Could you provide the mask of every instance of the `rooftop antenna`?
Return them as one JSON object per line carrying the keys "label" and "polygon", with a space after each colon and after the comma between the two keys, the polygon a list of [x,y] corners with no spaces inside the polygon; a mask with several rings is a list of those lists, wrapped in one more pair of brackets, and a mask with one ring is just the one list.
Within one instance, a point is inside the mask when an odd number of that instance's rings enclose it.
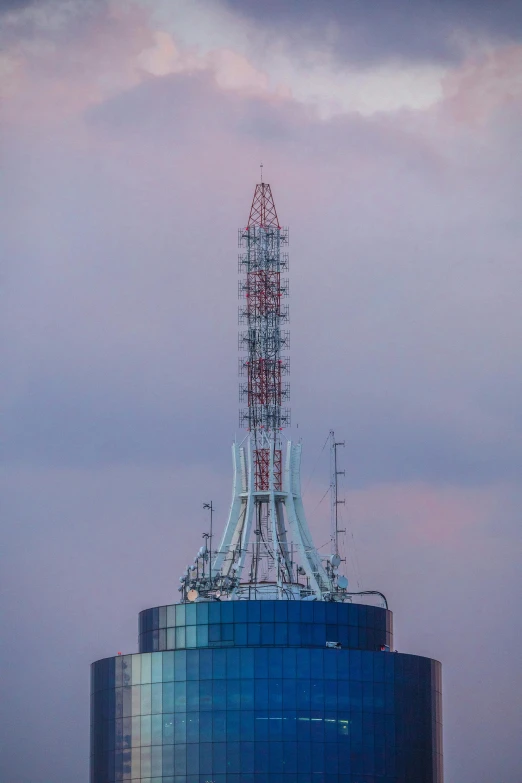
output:
{"label": "rooftop antenna", "polygon": [[[289,395],[289,307],[285,301],[289,293],[288,279],[282,275],[288,270],[288,229],[280,225],[270,184],[262,181],[263,166],[260,162],[261,181],[256,184],[247,222],[239,230],[239,324],[240,426],[246,430],[244,437],[232,446],[233,468],[233,489],[229,515],[217,546],[210,545],[210,572],[203,578],[198,577],[201,561],[209,556],[203,547],[194,562],[179,579],[184,601],[246,599],[253,593],[257,598],[321,600],[340,600],[332,570],[324,565],[313,542],[303,506],[300,480],[301,444],[289,441],[283,450],[282,431],[290,426]],[[306,579],[306,586],[295,579],[296,561]],[[213,503],[203,505],[210,510],[212,535]]]}
{"label": "rooftop antenna", "polygon": [[210,512],[210,521],[209,544],[209,556],[210,560],[209,565],[209,569],[210,575],[212,572],[212,546],[213,524],[213,513],[214,509],[212,500],[210,503],[203,503],[203,509],[208,509]]}
{"label": "rooftop antenna", "polygon": [[342,475],[345,476],[345,470],[338,470],[337,448],[345,446],[345,442],[336,442],[334,430],[330,430],[330,468],[331,476],[330,480],[331,498],[331,538],[333,554],[339,557],[339,533],[346,532],[339,529],[338,510],[339,505],[345,504],[345,499],[339,500],[338,495],[338,476]]}

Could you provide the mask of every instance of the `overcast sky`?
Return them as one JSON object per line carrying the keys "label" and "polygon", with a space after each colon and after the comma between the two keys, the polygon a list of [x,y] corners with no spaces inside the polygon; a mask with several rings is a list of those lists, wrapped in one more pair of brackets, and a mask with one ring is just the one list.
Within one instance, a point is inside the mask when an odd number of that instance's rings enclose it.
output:
{"label": "overcast sky", "polygon": [[137,612],[144,608],[177,600],[177,576],[198,550],[206,522],[201,502],[213,499],[220,526],[225,518],[231,490],[230,445],[237,433],[237,228],[245,223],[261,160],[283,224],[290,226],[292,437],[303,437],[305,500],[318,547],[328,540],[328,459],[321,449],[330,428],[342,439],[350,584],[385,592],[394,611],[397,649],[438,658],[443,663],[446,783],[522,783],[520,655],[522,400],[522,232],[520,219],[522,107],[522,4],[516,0],[320,0],[6,0],[0,0],[1,171],[0,250],[1,475],[3,617],[2,783],[88,783],[89,665],[94,659],[137,650]]}

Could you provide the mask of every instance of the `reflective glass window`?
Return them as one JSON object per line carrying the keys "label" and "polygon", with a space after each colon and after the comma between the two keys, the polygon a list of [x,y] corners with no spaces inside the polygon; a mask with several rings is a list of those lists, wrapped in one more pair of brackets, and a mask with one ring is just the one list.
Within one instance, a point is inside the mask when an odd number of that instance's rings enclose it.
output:
{"label": "reflective glass window", "polygon": [[213,685],[213,705],[215,709],[226,709],[226,680],[214,680]]}
{"label": "reflective glass window", "polygon": [[186,651],[176,651],[174,654],[174,677],[176,681],[182,681],[186,680]]}
{"label": "reflective glass window", "polygon": [[245,623],[236,623],[234,626],[234,641],[236,645],[240,646],[246,645],[248,640],[248,625]]}
{"label": "reflective glass window", "polygon": [[186,645],[185,626],[180,626],[175,628],[175,645],[177,649],[184,648]]}
{"label": "reflective glass window", "polygon": [[213,675],[214,679],[224,679],[226,676],[226,650],[222,649],[214,649],[213,652]]}
{"label": "reflective glass window", "polygon": [[208,624],[209,608],[209,604],[206,602],[203,602],[196,604],[197,610],[197,624],[202,625]]}
{"label": "reflective glass window", "polygon": [[186,646],[190,648],[196,647],[196,626],[192,625],[186,627]]}
{"label": "reflective glass window", "polygon": [[166,607],[167,620],[166,618],[167,623],[167,627],[174,627],[176,623],[176,605],[170,605]]}
{"label": "reflective glass window", "polygon": [[174,652],[164,652],[163,655],[163,664],[162,668],[163,674],[163,682],[172,682],[174,679]]}

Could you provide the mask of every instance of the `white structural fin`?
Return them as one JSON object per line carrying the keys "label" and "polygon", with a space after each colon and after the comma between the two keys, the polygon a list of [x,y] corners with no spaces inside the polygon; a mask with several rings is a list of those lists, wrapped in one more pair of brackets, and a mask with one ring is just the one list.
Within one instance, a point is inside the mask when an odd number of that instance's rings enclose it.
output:
{"label": "white structural fin", "polygon": [[[254,466],[251,443],[248,438],[247,448],[234,444],[232,451],[233,457],[233,492],[228,521],[218,550],[213,558],[212,577],[234,577],[235,583],[233,594],[237,594],[248,553],[256,502],[268,503],[269,522],[278,576],[278,588],[283,588],[285,582],[293,582],[293,566],[283,508],[285,507],[291,541],[309,581],[311,590],[319,601],[332,592],[333,586],[314,545],[306,519],[301,494],[300,470],[301,460],[301,445],[288,442],[286,454],[283,489],[275,492],[273,482],[267,492],[255,491]],[[269,470],[273,476],[273,463]]]}
{"label": "white structural fin", "polygon": [[232,498],[229,515],[218,551],[213,559],[212,568],[212,576],[228,572],[233,563],[235,549],[244,523],[247,504],[242,491],[243,487],[247,485],[247,481],[244,448],[235,443],[232,447],[233,471],[233,487]]}
{"label": "white structural fin", "polygon": [[240,581],[248,550],[248,546],[250,538],[254,508],[254,496],[253,492],[254,482],[254,474],[251,444],[249,438],[248,443],[248,460],[247,458],[248,472],[245,468],[244,496],[242,501],[246,502],[244,523],[242,527],[241,545],[239,555],[237,573],[238,582]]}
{"label": "white structural fin", "polygon": [[306,519],[301,492],[300,470],[302,449],[301,444],[294,444],[289,441],[287,446],[285,480],[286,478],[287,508],[289,513],[292,508],[292,514],[287,513],[295,542],[304,555],[303,564],[315,593],[319,597],[332,591],[332,584],[321,562],[313,541]]}

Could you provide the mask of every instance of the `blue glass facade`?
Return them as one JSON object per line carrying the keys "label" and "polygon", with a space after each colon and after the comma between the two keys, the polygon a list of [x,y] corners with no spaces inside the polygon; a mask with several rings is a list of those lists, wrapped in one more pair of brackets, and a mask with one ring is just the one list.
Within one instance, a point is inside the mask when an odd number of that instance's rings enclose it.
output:
{"label": "blue glass facade", "polygon": [[206,602],[158,607],[141,612],[139,616],[139,652],[152,652],[176,649],[231,646],[289,646],[324,647],[327,641],[334,641],[349,649],[379,650],[383,644],[393,647],[392,626],[392,613],[382,608],[358,604],[308,601],[246,601]]}
{"label": "blue glass facade", "polygon": [[[379,650],[383,639],[391,640],[391,613],[373,607],[313,602],[247,601],[182,605],[150,609],[140,614],[140,653],[101,660],[92,665],[91,724],[91,783],[129,780],[154,783],[442,783],[441,665],[431,659]],[[326,641],[340,642],[341,649],[326,648]]]}

